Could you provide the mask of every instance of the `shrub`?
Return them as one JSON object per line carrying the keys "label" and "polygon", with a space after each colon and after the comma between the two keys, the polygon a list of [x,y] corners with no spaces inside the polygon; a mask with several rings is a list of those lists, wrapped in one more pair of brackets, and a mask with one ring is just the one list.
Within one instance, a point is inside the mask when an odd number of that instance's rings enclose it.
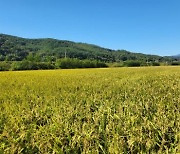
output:
{"label": "shrub", "polygon": [[46,69],[54,69],[55,67],[55,66],[49,63],[43,62],[36,62],[26,61],[27,60],[19,62],[14,62],[11,67],[12,70],[38,70],[43,69],[41,70]]}
{"label": "shrub", "polygon": [[56,66],[59,68],[65,69],[80,68],[94,68],[107,67],[107,65],[103,62],[98,61],[86,60],[73,59],[69,58],[63,58],[65,59],[60,59],[56,61]]}
{"label": "shrub", "polygon": [[124,66],[131,67],[137,67],[141,66],[141,62],[139,61],[126,61],[125,63],[124,61]]}
{"label": "shrub", "polygon": [[180,62],[176,61],[177,62],[172,62],[171,65],[176,66],[180,65]]}
{"label": "shrub", "polygon": [[0,71],[8,71],[9,70],[11,66],[10,63],[4,62],[0,62]]}
{"label": "shrub", "polygon": [[153,61],[152,66],[160,66],[160,63],[158,62],[154,62]]}

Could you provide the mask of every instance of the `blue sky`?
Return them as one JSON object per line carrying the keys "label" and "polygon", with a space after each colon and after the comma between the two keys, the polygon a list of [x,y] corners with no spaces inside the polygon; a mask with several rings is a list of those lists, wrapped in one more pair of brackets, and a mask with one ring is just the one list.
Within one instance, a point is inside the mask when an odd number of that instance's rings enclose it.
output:
{"label": "blue sky", "polygon": [[44,38],[44,37],[75,41],[76,42],[83,42],[97,45],[113,49],[125,49],[134,52],[163,55],[173,55],[180,54],[180,0],[0,0],[0,33],[2,33],[24,37],[29,38]]}

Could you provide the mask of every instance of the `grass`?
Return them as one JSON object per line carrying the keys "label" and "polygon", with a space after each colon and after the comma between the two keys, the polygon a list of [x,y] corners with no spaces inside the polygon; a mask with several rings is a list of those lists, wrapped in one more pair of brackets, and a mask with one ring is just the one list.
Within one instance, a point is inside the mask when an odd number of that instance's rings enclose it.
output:
{"label": "grass", "polygon": [[118,68],[96,69],[60,70],[42,71],[3,72],[0,72],[0,153],[180,153],[180,67],[146,67],[142,68]]}

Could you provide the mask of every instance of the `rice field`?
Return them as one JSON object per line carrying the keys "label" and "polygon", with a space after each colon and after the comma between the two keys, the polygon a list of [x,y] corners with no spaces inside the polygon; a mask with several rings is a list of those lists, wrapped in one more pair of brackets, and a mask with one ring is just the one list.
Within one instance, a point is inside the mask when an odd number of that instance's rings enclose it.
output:
{"label": "rice field", "polygon": [[131,153],[180,153],[180,67],[145,67],[141,68],[124,68],[90,69],[62,70],[38,71],[4,72],[0,72],[0,153],[44,153],[42,154],[51,153],[102,153],[117,154],[122,153],[126,154]]}

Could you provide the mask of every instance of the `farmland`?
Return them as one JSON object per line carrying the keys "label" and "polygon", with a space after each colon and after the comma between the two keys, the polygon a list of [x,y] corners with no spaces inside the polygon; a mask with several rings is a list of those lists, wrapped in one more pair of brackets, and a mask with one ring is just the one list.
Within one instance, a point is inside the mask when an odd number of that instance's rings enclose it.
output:
{"label": "farmland", "polygon": [[92,69],[61,70],[0,72],[0,153],[158,153],[180,153],[180,67],[143,67],[141,68],[114,68]]}

